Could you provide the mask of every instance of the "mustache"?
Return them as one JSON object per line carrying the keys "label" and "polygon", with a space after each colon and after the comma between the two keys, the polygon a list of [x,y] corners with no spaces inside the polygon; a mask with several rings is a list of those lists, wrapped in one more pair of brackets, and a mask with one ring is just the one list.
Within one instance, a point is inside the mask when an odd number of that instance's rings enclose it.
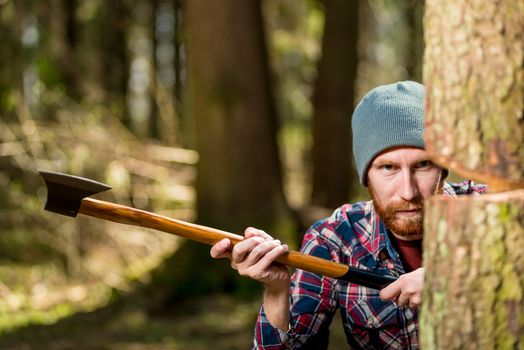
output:
{"label": "mustache", "polygon": [[411,201],[404,201],[396,203],[389,204],[387,207],[387,211],[391,212],[406,211],[424,209],[423,202],[420,198],[415,200]]}

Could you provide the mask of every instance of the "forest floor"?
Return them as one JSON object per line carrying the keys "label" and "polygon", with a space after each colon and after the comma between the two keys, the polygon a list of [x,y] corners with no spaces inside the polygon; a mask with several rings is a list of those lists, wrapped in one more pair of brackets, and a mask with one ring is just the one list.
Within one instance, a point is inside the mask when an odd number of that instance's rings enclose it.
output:
{"label": "forest floor", "polygon": [[170,310],[154,315],[147,311],[147,301],[131,294],[92,312],[74,314],[50,325],[28,325],[3,335],[0,339],[0,348],[5,349],[193,349],[197,350],[212,348],[216,350],[237,349],[247,349],[251,340],[252,329],[259,305],[259,301],[237,301],[226,295],[219,295],[189,300],[179,303]]}
{"label": "forest floor", "polygon": [[[257,312],[260,305],[259,298],[255,300],[237,300],[227,295],[216,295],[186,300],[159,314],[153,314],[148,311],[148,302],[141,297],[131,294],[94,311],[74,314],[49,325],[28,325],[4,334],[0,338],[0,348],[17,350],[36,349],[60,350],[65,349],[113,349],[118,350],[153,349],[232,350],[250,348]],[[330,349],[341,349],[347,346],[338,318],[332,329]]]}
{"label": "forest floor", "polygon": [[[259,288],[252,295],[241,297],[225,294],[213,294],[200,297],[189,297],[173,302],[168,306],[155,306],[154,294],[143,292],[143,287],[147,287],[148,281],[136,281],[127,291],[111,288],[102,283],[83,284],[69,280],[49,264],[22,266],[18,264],[3,262],[0,267],[0,349],[26,350],[37,349],[61,350],[66,349],[113,349],[117,350],[152,349],[194,349],[233,350],[250,348],[261,297]],[[330,349],[343,349],[347,346],[338,315],[333,322]]]}

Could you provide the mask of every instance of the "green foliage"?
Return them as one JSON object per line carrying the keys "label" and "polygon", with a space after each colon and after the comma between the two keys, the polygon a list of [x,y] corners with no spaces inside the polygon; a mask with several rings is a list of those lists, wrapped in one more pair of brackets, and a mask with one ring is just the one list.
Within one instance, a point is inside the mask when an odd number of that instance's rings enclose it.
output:
{"label": "green foliage", "polygon": [[58,68],[56,60],[49,57],[44,56],[37,59],[35,63],[37,71],[42,83],[48,89],[54,89],[59,88],[63,91],[64,82],[64,78],[59,68]]}
{"label": "green foliage", "polygon": [[[1,305],[0,332],[35,323],[50,323],[79,311],[92,309],[105,303],[111,290],[129,291],[133,283],[147,281],[149,272],[176,249],[177,240],[172,236],[79,217],[75,220],[43,211],[46,189],[36,170],[41,169],[60,171],[89,177],[112,184],[114,190],[104,195],[105,199],[146,209],[188,220],[194,215],[192,211],[193,191],[190,185],[194,175],[193,165],[197,156],[194,151],[142,143],[135,138],[103,107],[73,108],[66,101],[55,98],[61,94],[53,91],[44,93],[43,98],[56,113],[53,120],[39,121],[25,108],[15,121],[0,120],[0,143],[4,146],[2,150],[0,178],[0,263],[6,267],[0,277],[0,292],[6,304]],[[82,298],[75,298],[74,288],[82,288]],[[34,294],[39,285],[45,286],[37,298]],[[49,303],[42,304],[39,299],[46,299]]]}

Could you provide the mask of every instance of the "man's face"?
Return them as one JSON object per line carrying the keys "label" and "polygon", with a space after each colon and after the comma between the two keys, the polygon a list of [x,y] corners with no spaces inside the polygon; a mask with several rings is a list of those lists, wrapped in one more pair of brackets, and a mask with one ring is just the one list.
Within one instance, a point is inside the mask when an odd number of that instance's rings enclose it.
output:
{"label": "man's face", "polygon": [[423,227],[423,201],[436,193],[440,193],[442,188],[442,169],[431,162],[426,151],[418,148],[410,147],[401,147],[388,150],[378,155],[371,164],[367,173],[369,190],[372,199],[376,210],[388,229],[398,238],[406,240],[422,239]]}

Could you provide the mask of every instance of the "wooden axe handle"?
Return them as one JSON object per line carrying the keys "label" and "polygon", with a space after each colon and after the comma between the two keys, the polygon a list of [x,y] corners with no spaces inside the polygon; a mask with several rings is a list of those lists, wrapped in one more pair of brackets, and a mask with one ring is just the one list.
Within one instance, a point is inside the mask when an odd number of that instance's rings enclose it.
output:
{"label": "wooden axe handle", "polygon": [[[245,238],[236,234],[200,225],[190,223],[170,218],[149,212],[109,202],[88,198],[84,198],[81,203],[79,213],[98,218],[119,223],[149,228],[158,230],[203,243],[212,245],[225,238],[229,238],[233,245],[241,241]],[[349,267],[343,264],[312,256],[295,251],[289,251],[287,254],[280,257],[276,262],[318,274],[336,278],[343,276],[348,272]]]}

